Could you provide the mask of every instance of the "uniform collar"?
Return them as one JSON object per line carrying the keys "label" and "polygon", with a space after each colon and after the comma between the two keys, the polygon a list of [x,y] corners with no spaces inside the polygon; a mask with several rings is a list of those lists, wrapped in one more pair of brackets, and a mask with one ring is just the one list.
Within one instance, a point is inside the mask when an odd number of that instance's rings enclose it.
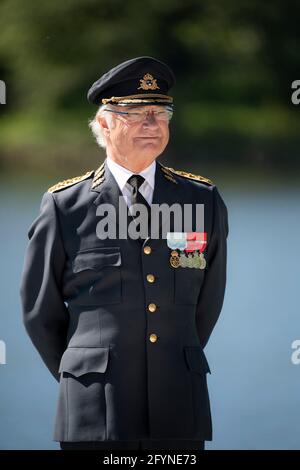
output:
{"label": "uniform collar", "polygon": [[[114,177],[121,191],[123,191],[124,187],[126,184],[130,176],[134,174],[132,171],[120,165],[113,160],[108,156],[107,156],[106,160],[107,166],[110,171]],[[141,172],[139,174],[144,177],[147,182],[154,191],[155,184],[155,179],[156,161],[154,160],[150,165]]]}
{"label": "uniform collar", "polygon": [[[93,181],[91,186],[91,190],[99,194],[93,202],[97,206],[105,204],[112,204],[115,208],[116,214],[116,218],[113,218],[113,222],[119,223],[119,198],[122,197],[122,193],[114,175],[108,166],[108,157],[104,162],[95,172]],[[182,193],[179,197],[180,186],[175,176],[159,162],[154,161],[155,165],[154,183],[154,187],[152,204],[160,204],[165,203],[170,205],[184,197]],[[165,224],[167,220],[163,221],[163,217],[159,217],[159,226],[157,229],[158,233]],[[133,173],[126,169],[126,177],[132,175]],[[149,167],[139,174],[141,174],[145,177],[143,173],[149,169]],[[112,217],[108,212],[108,218]]]}

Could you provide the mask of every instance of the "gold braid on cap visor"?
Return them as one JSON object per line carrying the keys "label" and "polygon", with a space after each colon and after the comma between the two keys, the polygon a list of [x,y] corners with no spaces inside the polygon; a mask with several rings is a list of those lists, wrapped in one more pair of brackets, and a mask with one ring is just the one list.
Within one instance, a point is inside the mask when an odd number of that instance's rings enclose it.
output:
{"label": "gold braid on cap visor", "polygon": [[114,96],[110,98],[106,98],[102,99],[102,104],[113,103],[122,104],[126,105],[128,103],[146,103],[150,101],[152,102],[169,103],[173,103],[173,99],[171,96],[159,94],[153,94],[147,93],[149,94],[127,95],[129,96],[116,97]]}

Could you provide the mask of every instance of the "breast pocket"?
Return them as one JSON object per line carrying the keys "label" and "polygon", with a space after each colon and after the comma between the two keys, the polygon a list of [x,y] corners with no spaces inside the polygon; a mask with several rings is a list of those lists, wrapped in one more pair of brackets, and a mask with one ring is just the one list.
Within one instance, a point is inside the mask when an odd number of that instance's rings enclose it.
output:
{"label": "breast pocket", "polygon": [[102,247],[79,251],[76,255],[72,263],[72,267],[77,291],[77,303],[88,305],[97,305],[112,304],[121,302],[122,296],[121,267],[122,263],[120,247]]}
{"label": "breast pocket", "polygon": [[184,305],[193,304],[197,304],[198,297],[199,295],[204,278],[205,269],[187,268],[179,267],[174,269],[174,300],[175,304]]}

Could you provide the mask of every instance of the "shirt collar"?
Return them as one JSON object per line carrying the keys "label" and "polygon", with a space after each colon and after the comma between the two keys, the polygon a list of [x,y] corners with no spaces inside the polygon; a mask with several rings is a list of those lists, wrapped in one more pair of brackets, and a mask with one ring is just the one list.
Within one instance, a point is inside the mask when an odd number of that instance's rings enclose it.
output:
{"label": "shirt collar", "polygon": [[[107,165],[109,169],[113,175],[121,191],[123,191],[124,187],[127,182],[129,177],[134,174],[132,171],[120,165],[113,160],[107,155]],[[141,172],[139,174],[144,177],[147,182],[154,191],[155,172],[156,168],[156,159],[152,163]]]}

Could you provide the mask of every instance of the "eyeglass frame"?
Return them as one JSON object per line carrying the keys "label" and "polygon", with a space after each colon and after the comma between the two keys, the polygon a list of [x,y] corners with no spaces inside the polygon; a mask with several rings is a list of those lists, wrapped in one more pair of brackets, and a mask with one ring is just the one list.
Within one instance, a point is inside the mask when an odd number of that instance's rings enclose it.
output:
{"label": "eyeglass frame", "polygon": [[[103,112],[104,111],[106,111],[121,115],[129,115],[136,114],[136,113],[128,111],[121,111],[104,108]],[[169,122],[171,119],[173,115],[173,107],[169,106],[162,105],[160,107],[165,109],[169,114],[170,118],[169,116],[166,122]],[[139,113],[137,114],[142,114],[144,115],[143,119],[135,121],[132,121],[128,120],[128,122],[132,122],[130,123],[136,122],[136,123],[144,121],[146,116],[150,114],[149,113],[153,112],[155,117],[155,111],[154,111]],[[138,108],[139,106],[135,106],[135,108]],[[140,106],[145,106],[146,105],[142,105]]]}

